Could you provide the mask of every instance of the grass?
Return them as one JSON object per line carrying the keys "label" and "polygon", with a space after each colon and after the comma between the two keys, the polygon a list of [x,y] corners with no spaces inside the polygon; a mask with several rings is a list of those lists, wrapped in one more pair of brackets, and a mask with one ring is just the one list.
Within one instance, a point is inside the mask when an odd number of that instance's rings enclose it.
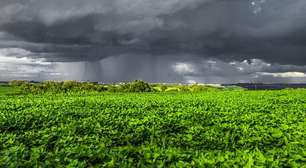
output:
{"label": "grass", "polygon": [[18,89],[18,88],[7,85],[0,85],[0,96],[7,95],[13,95],[20,94],[20,89]]}

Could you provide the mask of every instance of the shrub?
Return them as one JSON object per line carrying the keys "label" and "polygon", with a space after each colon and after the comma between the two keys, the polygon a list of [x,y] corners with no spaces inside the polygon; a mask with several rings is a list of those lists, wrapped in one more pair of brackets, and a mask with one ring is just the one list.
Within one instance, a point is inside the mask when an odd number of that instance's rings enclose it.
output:
{"label": "shrub", "polygon": [[[40,87],[40,89],[44,90],[44,92],[50,91],[53,92],[61,92],[62,88],[62,82],[50,81],[44,81],[40,84],[38,84],[32,87],[38,86],[36,87]],[[42,86],[42,87],[40,86],[41,84]]]}
{"label": "shrub", "polygon": [[81,83],[80,83],[76,81],[64,81],[62,84],[62,88],[66,91],[78,90],[80,87]]}
{"label": "shrub", "polygon": [[81,84],[81,88],[79,88],[83,91],[92,91],[96,90],[96,86],[95,88],[96,85],[93,83],[89,82],[85,82]]}
{"label": "shrub", "polygon": [[96,85],[96,91],[101,92],[109,90],[106,88],[108,87],[106,87],[102,85]]}
{"label": "shrub", "polygon": [[189,86],[179,86],[179,91],[187,92],[190,91]]}
{"label": "shrub", "polygon": [[134,82],[130,83],[130,92],[151,92],[153,90],[151,86],[147,83],[141,80],[135,80]]}
{"label": "shrub", "polygon": [[161,87],[160,87],[162,92],[166,91],[168,87],[165,85],[161,85]]}
{"label": "shrub", "polygon": [[122,92],[130,92],[131,85],[129,83],[125,83],[118,86],[120,87],[117,87],[117,91]]}
{"label": "shrub", "polygon": [[10,81],[9,84],[9,85],[14,86],[22,86],[24,84],[29,83],[27,81],[19,80],[12,80],[14,81]]}

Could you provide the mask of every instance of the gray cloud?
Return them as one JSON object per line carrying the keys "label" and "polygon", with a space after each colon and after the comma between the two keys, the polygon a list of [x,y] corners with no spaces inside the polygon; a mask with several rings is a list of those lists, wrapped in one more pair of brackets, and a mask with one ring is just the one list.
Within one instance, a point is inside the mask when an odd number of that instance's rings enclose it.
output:
{"label": "gray cloud", "polygon": [[246,60],[239,62],[238,61],[228,62],[216,59],[194,59],[194,61],[180,61],[173,65],[173,70],[175,71],[183,77],[185,82],[192,81],[207,83],[233,83],[258,82],[271,83],[280,82],[291,83],[306,82],[306,66],[287,65],[277,64],[273,64],[257,59]]}
{"label": "gray cloud", "polygon": [[[176,64],[178,59],[193,62],[197,60],[217,60],[224,62],[216,76],[224,74],[229,62],[240,62],[244,60],[259,59],[274,66],[261,68],[252,71],[262,71],[274,73],[295,71],[304,72],[306,49],[306,2],[302,0],[231,0],[192,0],[188,1],[170,0],[90,0],[86,1],[80,0],[1,0],[0,5],[0,48],[20,48],[32,53],[26,56],[37,59],[42,58],[48,61],[55,62],[86,62],[88,68],[84,68],[84,76],[91,74],[90,80],[96,79],[101,80],[127,80],[136,76],[151,80],[166,80],[166,78],[148,70],[142,74],[135,75],[138,70],[133,70],[134,62],[139,61],[138,66],[154,66],[159,69],[163,66],[171,67]],[[102,59],[117,61],[117,68],[104,73],[107,65],[98,63]],[[170,68],[163,69],[172,75],[174,80],[182,80],[180,74],[174,75]],[[122,68],[126,70],[125,75],[119,74]],[[204,69],[198,74],[206,74],[206,70]],[[112,74],[117,77],[111,77],[104,74]],[[233,71],[231,75],[241,72]],[[160,64],[151,63],[155,61]]]}
{"label": "gray cloud", "polygon": [[0,80],[13,80],[17,79],[28,80],[33,80],[60,79],[62,75],[58,72],[54,71],[55,67],[55,64],[47,61],[43,59],[34,59],[29,57],[32,53],[28,51],[21,49],[15,48],[11,48],[9,49],[0,49]]}

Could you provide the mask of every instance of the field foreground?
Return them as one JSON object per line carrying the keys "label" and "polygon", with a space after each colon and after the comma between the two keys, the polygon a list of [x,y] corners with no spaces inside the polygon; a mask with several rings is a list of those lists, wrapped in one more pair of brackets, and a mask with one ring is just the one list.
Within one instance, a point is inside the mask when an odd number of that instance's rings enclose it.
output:
{"label": "field foreground", "polygon": [[255,166],[272,167],[301,167],[306,165],[306,90],[298,90],[266,91],[218,91],[195,93],[97,93],[79,94],[75,93],[14,96],[0,96],[0,167],[33,167],[37,166],[50,167],[61,167],[65,166],[76,167],[172,167],[229,167],[238,166],[251,167]]}

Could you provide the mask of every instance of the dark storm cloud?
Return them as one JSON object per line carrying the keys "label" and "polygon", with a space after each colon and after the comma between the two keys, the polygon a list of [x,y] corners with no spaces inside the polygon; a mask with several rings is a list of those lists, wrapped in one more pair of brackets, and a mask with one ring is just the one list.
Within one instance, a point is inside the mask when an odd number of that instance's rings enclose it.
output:
{"label": "dark storm cloud", "polygon": [[[91,0],[87,1],[75,0],[56,0],[52,1],[42,0],[5,0],[0,2],[0,31],[6,33],[14,38],[14,43],[9,44],[13,46],[23,48],[38,54],[39,57],[46,57],[51,60],[62,61],[72,61],[95,60],[124,53],[139,55],[143,54],[158,55],[182,53],[189,53],[195,55],[228,60],[241,60],[253,58],[259,58],[274,63],[305,64],[306,47],[306,2],[302,0],[268,0],[260,6],[260,13],[258,7],[252,8],[251,1],[245,0],[235,0],[231,1],[221,0],[194,0],[188,1],[168,0],[164,1],[134,0],[121,0],[107,1]],[[36,45],[41,45],[37,49]]]}
{"label": "dark storm cloud", "polygon": [[[29,57],[53,62],[85,62],[84,75],[90,80],[98,80],[119,81],[140,78],[150,81],[181,81],[191,77],[210,82],[214,80],[220,82],[237,81],[241,78],[249,82],[256,72],[265,72],[262,79],[270,78],[276,80],[272,73],[300,72],[305,73],[306,57],[306,0],[162,0],[48,0],[0,0],[0,48],[19,48],[28,53],[17,53],[15,57]],[[189,63],[196,67],[197,72],[187,71],[182,74],[172,69],[178,63]],[[102,59],[111,59],[109,61],[97,62]],[[184,68],[185,64],[179,64],[178,68]],[[216,65],[209,61],[217,60]],[[111,68],[108,64],[113,65],[117,68]]]}
{"label": "dark storm cloud", "polygon": [[[80,58],[87,60],[99,59],[108,56],[131,52],[136,54],[149,53],[160,47],[153,44],[163,39],[152,39],[149,34],[155,29],[159,28],[162,21],[159,16],[165,14],[169,14],[196,4],[196,0],[189,3],[172,0],[164,3],[161,1],[149,2],[151,1],[134,1],[134,3],[124,0],[119,0],[111,2],[107,1],[51,1],[46,1],[26,0],[24,1],[11,1],[11,4],[7,1],[0,2],[2,7],[0,10],[1,15],[0,30],[9,34],[19,41],[31,43],[42,44],[43,46],[38,49],[34,46],[23,46],[18,43],[14,47],[18,46],[37,53],[50,53],[55,56],[48,59],[62,59],[62,61],[71,60],[80,60]],[[161,52],[167,48],[160,48]],[[142,34],[146,34],[147,38]]]}

